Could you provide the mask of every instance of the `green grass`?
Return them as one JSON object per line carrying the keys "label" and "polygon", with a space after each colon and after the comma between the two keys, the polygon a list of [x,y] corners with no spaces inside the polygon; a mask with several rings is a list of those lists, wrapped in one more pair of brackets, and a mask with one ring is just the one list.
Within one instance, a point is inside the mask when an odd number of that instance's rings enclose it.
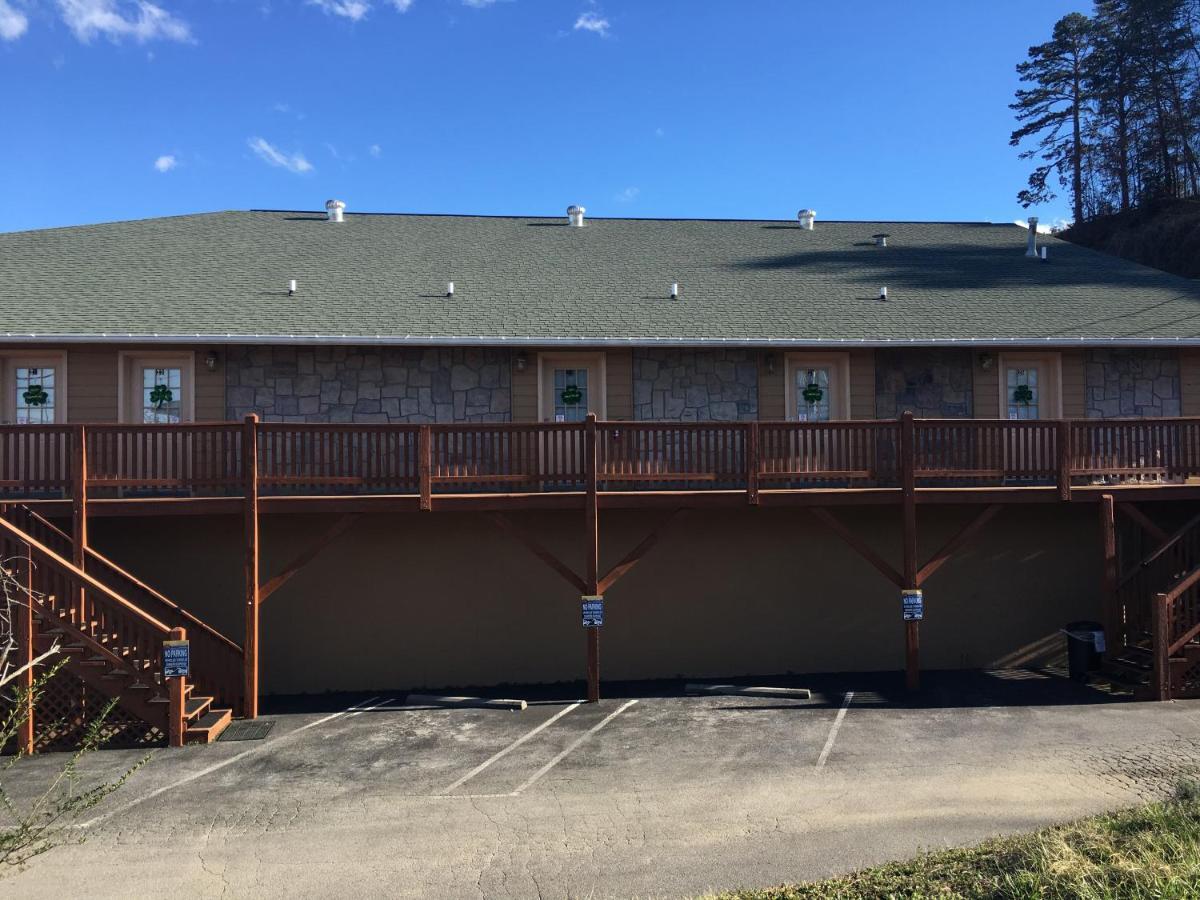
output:
{"label": "green grass", "polygon": [[721,894],[719,900],[838,900],[842,898],[879,898],[889,900],[953,900],[1001,900],[1035,898],[1050,900],[1169,900],[1200,897],[1200,785],[1182,785],[1175,800],[1091,818],[1029,834],[991,840],[976,847],[926,853],[908,861],[881,866],[827,881]]}

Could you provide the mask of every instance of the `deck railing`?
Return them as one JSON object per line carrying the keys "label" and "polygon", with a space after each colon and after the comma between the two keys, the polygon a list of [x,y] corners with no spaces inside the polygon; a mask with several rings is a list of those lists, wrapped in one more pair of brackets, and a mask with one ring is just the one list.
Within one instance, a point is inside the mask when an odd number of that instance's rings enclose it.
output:
{"label": "deck railing", "polygon": [[800,490],[810,488],[900,488],[910,479],[915,487],[1054,486],[1066,497],[1073,486],[1093,484],[1173,484],[1200,477],[1200,419],[1014,421],[955,419],[913,419],[906,415],[897,420],[812,423],[786,422],[617,422],[396,425],[291,424],[246,422],[173,425],[0,426],[0,499],[73,496],[76,448],[85,448],[87,489],[94,496],[240,496],[245,486],[244,447],[255,444],[259,491],[307,495],[491,493],[581,491],[587,486],[586,432],[596,429],[597,480],[600,491],[681,490]]}

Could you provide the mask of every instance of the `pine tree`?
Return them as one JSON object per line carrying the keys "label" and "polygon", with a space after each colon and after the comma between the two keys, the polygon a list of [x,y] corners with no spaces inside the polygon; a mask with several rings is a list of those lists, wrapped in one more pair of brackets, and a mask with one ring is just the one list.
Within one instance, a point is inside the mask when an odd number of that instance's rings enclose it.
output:
{"label": "pine tree", "polygon": [[1056,195],[1049,181],[1051,173],[1057,174],[1061,185],[1070,189],[1075,221],[1084,220],[1084,172],[1087,147],[1084,142],[1085,121],[1091,101],[1088,76],[1094,44],[1094,23],[1086,16],[1073,12],[1057,22],[1050,42],[1030,47],[1027,59],[1016,66],[1021,81],[1033,86],[1016,91],[1016,101],[1011,105],[1021,126],[1010,137],[1012,147],[1033,136],[1040,136],[1036,146],[1021,153],[1021,159],[1040,158],[1041,162],[1029,176],[1028,187],[1018,194],[1018,201],[1027,207],[1053,199]]}

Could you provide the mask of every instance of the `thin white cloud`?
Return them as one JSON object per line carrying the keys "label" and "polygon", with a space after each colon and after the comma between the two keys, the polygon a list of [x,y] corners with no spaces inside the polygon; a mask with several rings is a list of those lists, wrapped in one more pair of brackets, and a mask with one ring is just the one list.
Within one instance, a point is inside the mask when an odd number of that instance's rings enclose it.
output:
{"label": "thin white cloud", "polygon": [[283,168],[296,174],[303,174],[313,171],[314,167],[303,155],[297,152],[289,155],[280,150],[261,137],[253,137],[248,139],[247,144],[252,151],[263,161],[272,166]]}
{"label": "thin white cloud", "polygon": [[115,41],[130,38],[140,43],[161,39],[187,43],[194,41],[189,25],[161,7],[145,0],[56,0],[62,19],[80,41],[86,43],[101,35]]}
{"label": "thin white cloud", "polygon": [[364,0],[308,0],[308,3],[321,9],[327,14],[347,18],[353,21],[358,21],[366,17],[372,6]]}
{"label": "thin white cloud", "polygon": [[400,13],[405,13],[412,7],[414,0],[390,0],[391,5]]}
{"label": "thin white cloud", "polygon": [[615,200],[621,203],[629,203],[634,201],[640,193],[640,188],[631,186],[625,188],[616,195]]}
{"label": "thin white cloud", "polygon": [[497,2],[497,0],[462,0],[463,5],[473,8],[477,8],[478,9],[487,7]]}
{"label": "thin white cloud", "polygon": [[176,168],[178,164],[177,158],[172,153],[158,156],[154,163],[154,169],[160,173],[166,173]]}
{"label": "thin white cloud", "polygon": [[[1071,223],[1068,219],[1058,218],[1049,223],[1043,222],[1039,222],[1037,229],[1039,234],[1051,234],[1069,227]],[[1013,223],[1024,228],[1028,228],[1028,220],[1018,219]]]}
{"label": "thin white cloud", "polygon": [[598,13],[592,11],[588,11],[580,14],[574,25],[574,30],[579,30],[591,32],[603,37],[609,36],[610,30],[610,24],[607,19]]}
{"label": "thin white cloud", "polygon": [[383,150],[381,146],[377,144],[371,144],[368,148],[369,155],[374,158],[380,158],[383,154]]}
{"label": "thin white cloud", "polygon": [[28,27],[28,18],[19,10],[10,5],[6,0],[0,0],[0,40],[12,41],[21,37],[26,31]]}

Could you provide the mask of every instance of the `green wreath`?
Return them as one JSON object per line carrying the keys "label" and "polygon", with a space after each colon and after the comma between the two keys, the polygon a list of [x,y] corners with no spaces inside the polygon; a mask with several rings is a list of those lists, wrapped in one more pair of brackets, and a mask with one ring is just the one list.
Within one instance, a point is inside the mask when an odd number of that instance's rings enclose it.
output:
{"label": "green wreath", "polygon": [[562,389],[560,396],[561,403],[565,406],[574,406],[580,403],[583,398],[583,394],[580,388],[575,385],[568,385]]}
{"label": "green wreath", "polygon": [[35,384],[30,386],[23,392],[22,397],[25,404],[31,407],[38,407],[46,405],[49,401],[49,395],[43,386]]}
{"label": "green wreath", "polygon": [[156,409],[161,409],[163,405],[172,402],[173,398],[173,393],[167,385],[156,384],[149,395],[149,401],[154,405]]}
{"label": "green wreath", "polygon": [[1020,384],[1014,389],[1012,397],[1014,403],[1028,405],[1034,401],[1034,395],[1032,390],[1028,385]]}
{"label": "green wreath", "polygon": [[810,383],[803,389],[802,396],[805,402],[814,405],[820,403],[824,395],[824,391],[815,383]]}

